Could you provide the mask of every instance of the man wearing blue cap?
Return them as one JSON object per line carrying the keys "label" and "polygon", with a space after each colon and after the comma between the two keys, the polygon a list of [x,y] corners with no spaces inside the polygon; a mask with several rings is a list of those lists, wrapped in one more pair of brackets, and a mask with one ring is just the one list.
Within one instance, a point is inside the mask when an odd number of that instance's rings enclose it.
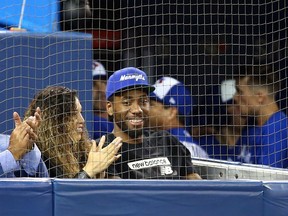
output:
{"label": "man wearing blue cap", "polygon": [[189,151],[174,137],[165,131],[152,132],[144,128],[148,120],[150,107],[149,94],[154,90],[153,86],[149,85],[146,73],[134,67],[129,67],[117,71],[108,79],[106,92],[107,106],[107,110],[109,118],[113,119],[114,125],[114,129],[112,133],[107,135],[106,139],[107,143],[111,142],[115,137],[121,137],[123,141],[120,151],[122,155],[120,159],[110,166],[107,173],[109,178],[138,179],[201,179],[199,175],[194,172]]}
{"label": "man wearing blue cap", "polygon": [[93,60],[92,68],[93,82],[93,102],[94,124],[94,130],[93,137],[95,140],[108,133],[108,132],[112,132],[113,128],[113,123],[109,121],[108,120],[108,115],[106,111],[106,96],[105,96],[107,81],[107,73],[104,67],[99,61]]}
{"label": "man wearing blue cap", "polygon": [[201,148],[196,140],[192,138],[186,127],[189,126],[192,113],[192,106],[193,102],[191,93],[182,83],[175,79],[171,77],[162,77],[161,79],[157,80],[154,86],[155,90],[150,94],[151,104],[149,119],[149,125],[151,129],[160,130],[166,130],[177,138],[184,145],[188,148],[190,152],[192,157],[208,158],[208,154]]}

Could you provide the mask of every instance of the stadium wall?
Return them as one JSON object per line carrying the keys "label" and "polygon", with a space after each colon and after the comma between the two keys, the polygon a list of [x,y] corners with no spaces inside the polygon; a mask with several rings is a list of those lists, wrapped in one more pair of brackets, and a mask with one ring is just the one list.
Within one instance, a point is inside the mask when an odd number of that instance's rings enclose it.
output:
{"label": "stadium wall", "polygon": [[71,216],[106,215],[133,215],[143,216],[190,215],[205,216],[209,215],[220,216],[269,216],[273,215],[282,216],[287,215],[288,209],[287,203],[288,197],[288,182],[238,181],[184,181],[130,180],[93,180],[43,179],[0,179],[0,193],[1,215],[59,216],[67,215]]}
{"label": "stadium wall", "polygon": [[88,132],[93,132],[92,93],[92,37],[90,34],[66,32],[61,32],[48,35],[44,33],[32,33],[24,32],[24,33],[4,31],[0,33],[0,99],[0,133],[10,134],[13,128],[13,112],[17,111],[22,117],[35,93],[49,85],[62,85],[77,90],[82,106],[83,112],[87,125]]}

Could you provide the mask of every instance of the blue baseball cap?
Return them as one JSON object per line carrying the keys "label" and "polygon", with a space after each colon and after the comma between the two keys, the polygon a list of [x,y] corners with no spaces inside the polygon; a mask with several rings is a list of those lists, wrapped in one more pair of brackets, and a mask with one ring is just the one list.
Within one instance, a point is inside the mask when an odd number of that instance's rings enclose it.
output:
{"label": "blue baseball cap", "polygon": [[154,87],[148,83],[148,79],[146,73],[143,71],[134,67],[128,67],[114,72],[109,78],[107,82],[106,93],[106,97],[107,101],[113,94],[130,89],[137,89],[139,88],[145,91],[146,91],[148,95],[150,92],[154,91],[155,87]]}
{"label": "blue baseball cap", "polygon": [[187,127],[191,122],[190,118],[191,119],[193,103],[193,98],[191,93],[189,89],[184,86],[184,84],[177,80],[171,77],[163,77],[159,79],[158,79],[154,85],[155,89],[154,92],[150,92],[150,98],[153,100],[160,102],[165,105],[169,106],[176,107],[178,111],[178,114],[187,117],[186,119],[185,117],[185,123]]}
{"label": "blue baseball cap", "polygon": [[207,126],[211,125],[218,126],[228,124],[227,104],[228,105],[233,103],[233,97],[236,92],[235,84],[235,80],[231,79],[229,80],[224,80],[220,85],[216,85],[207,90],[205,95],[200,99],[197,109],[194,110],[192,121],[192,125],[200,125]]}
{"label": "blue baseball cap", "polygon": [[107,78],[107,73],[103,65],[99,62],[95,60],[93,60],[92,65],[92,72],[93,80],[102,79],[106,80]]}

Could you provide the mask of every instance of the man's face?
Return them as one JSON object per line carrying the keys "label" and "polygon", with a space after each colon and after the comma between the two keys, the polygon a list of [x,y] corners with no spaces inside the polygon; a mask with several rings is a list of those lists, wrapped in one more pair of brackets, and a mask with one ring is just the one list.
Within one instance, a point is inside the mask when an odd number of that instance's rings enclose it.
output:
{"label": "man's face", "polygon": [[144,125],[148,124],[147,123],[149,113],[150,105],[149,99],[147,93],[140,90],[127,90],[121,94],[114,97],[113,102],[108,102],[107,107],[109,111],[110,109],[109,115],[113,114],[114,121],[117,127],[123,132],[128,134],[132,138],[137,138],[141,136],[143,132]]}
{"label": "man's face", "polygon": [[227,113],[229,117],[229,123],[230,123],[236,127],[241,127],[245,125],[246,125],[247,121],[247,117],[241,115],[239,105],[235,104],[230,104],[228,105],[227,106]]}
{"label": "man's face", "polygon": [[149,115],[149,127],[154,130],[161,129],[164,127],[165,127],[165,120],[170,116],[167,116],[168,112],[168,110],[164,108],[166,107],[160,102],[158,102],[154,100],[151,100],[150,104],[151,104]]}
{"label": "man's face", "polygon": [[106,89],[106,81],[104,80],[94,80],[93,83],[93,106],[94,112],[106,112],[106,99],[105,95]]}
{"label": "man's face", "polygon": [[258,97],[253,90],[252,87],[247,84],[248,78],[246,77],[239,79],[238,84],[237,82],[236,89],[237,91],[234,97],[234,101],[236,105],[235,108],[234,112],[239,112],[243,116],[255,115],[257,111],[258,107]]}

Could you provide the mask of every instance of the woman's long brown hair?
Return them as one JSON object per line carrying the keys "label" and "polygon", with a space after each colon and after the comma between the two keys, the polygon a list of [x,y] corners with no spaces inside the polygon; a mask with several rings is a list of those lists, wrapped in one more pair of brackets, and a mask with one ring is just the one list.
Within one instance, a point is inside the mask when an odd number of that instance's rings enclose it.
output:
{"label": "woman's long brown hair", "polygon": [[76,117],[77,112],[76,107],[77,92],[62,86],[49,86],[38,93],[30,104],[25,114],[25,118],[27,118],[34,115],[37,107],[40,107],[42,121],[37,132],[38,136],[37,145],[41,151],[44,157],[50,165],[47,169],[60,169],[62,174],[61,176],[54,176],[52,177],[71,178],[75,176],[83,166],[83,163],[87,161],[86,158],[90,148],[90,142],[86,128],[85,127],[84,132],[80,141],[76,143],[71,136],[71,126],[73,121]]}

